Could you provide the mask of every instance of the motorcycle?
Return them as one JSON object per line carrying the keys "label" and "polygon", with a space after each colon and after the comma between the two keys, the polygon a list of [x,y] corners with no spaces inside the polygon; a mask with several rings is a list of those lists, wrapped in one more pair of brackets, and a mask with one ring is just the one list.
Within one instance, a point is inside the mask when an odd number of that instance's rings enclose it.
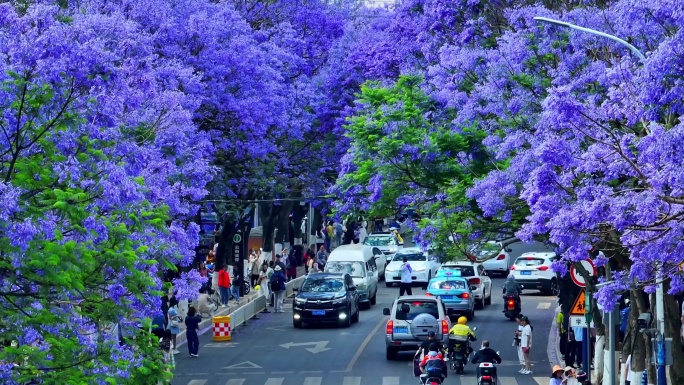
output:
{"label": "motorcycle", "polygon": [[[465,365],[468,363],[469,354],[473,352],[470,348],[470,341],[475,341],[476,339],[471,336],[465,337],[449,334],[449,347],[448,351],[449,365],[452,371],[453,369],[458,374],[463,373]],[[476,331],[478,327],[475,327],[471,330]]]}
{"label": "motorcycle", "polygon": [[504,290],[504,308],[503,312],[506,317],[513,321],[521,312],[521,301],[519,296],[510,295],[506,295]]}
{"label": "motorcycle", "polygon": [[[477,385],[497,385],[498,381],[497,373],[495,365],[492,363],[488,363],[480,363],[477,369]],[[496,353],[499,354],[499,352]]]}

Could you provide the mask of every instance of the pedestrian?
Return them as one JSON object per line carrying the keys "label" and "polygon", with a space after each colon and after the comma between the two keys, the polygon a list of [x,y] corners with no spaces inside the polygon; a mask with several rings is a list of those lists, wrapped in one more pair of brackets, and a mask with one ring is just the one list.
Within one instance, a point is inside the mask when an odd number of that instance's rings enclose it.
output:
{"label": "pedestrian", "polygon": [[236,302],[236,305],[239,306],[240,304],[240,286],[242,280],[240,278],[240,274],[239,269],[234,269],[234,271],[231,288],[230,287],[231,293]]}
{"label": "pedestrian", "polygon": [[624,368],[625,378],[625,385],[630,385],[632,381],[631,359],[631,353],[627,358],[625,362]]}
{"label": "pedestrian", "polygon": [[202,320],[201,316],[197,314],[197,311],[195,307],[191,306],[188,310],[188,314],[185,320],[186,330],[186,334],[188,345],[189,353],[191,357],[198,357],[199,344],[199,340],[198,335],[199,325]]}
{"label": "pedestrian", "polygon": [[286,278],[281,267],[277,264],[274,269],[274,273],[271,278],[270,282],[271,288],[275,295],[275,312],[280,313],[284,313],[283,306],[284,295],[286,288],[285,284],[286,282]]}
{"label": "pedestrian", "polygon": [[[576,372],[575,371],[572,367],[566,366],[564,370],[563,383],[565,385],[578,385],[579,383]],[[628,385],[630,384],[625,384]]]}
{"label": "pedestrian", "polygon": [[251,287],[255,287],[258,283],[259,275],[261,270],[260,269],[260,262],[258,257],[254,251],[253,251],[251,256],[250,259],[251,268],[250,269],[250,285]]}
{"label": "pedestrian", "polygon": [[172,369],[175,365],[174,355],[173,348],[173,337],[171,331],[167,329],[163,331],[162,336],[159,341],[159,348],[162,352],[162,361],[166,364]]}
{"label": "pedestrian", "polygon": [[286,267],[282,260],[284,258],[280,255],[282,254],[276,254],[275,259],[275,264],[274,269],[276,265],[277,266],[280,266],[284,273]]}
{"label": "pedestrian", "polygon": [[[575,342],[574,367],[577,368],[581,367],[581,364],[583,360],[583,351],[584,329],[581,327],[572,326]],[[586,371],[586,368],[582,368],[582,369]]]}
{"label": "pedestrian", "polygon": [[230,288],[231,284],[230,275],[227,271],[225,267],[222,267],[218,273],[218,285],[221,303],[221,306],[224,307],[228,306],[228,302],[230,298]]}
{"label": "pedestrian", "polygon": [[564,385],[565,383],[563,376],[564,372],[562,367],[559,365],[555,365],[552,370],[552,375],[551,373],[549,385]]}
{"label": "pedestrian", "polygon": [[338,246],[342,245],[342,240],[344,233],[344,228],[342,224],[342,223],[337,222],[335,226],[335,241],[336,246]]}
{"label": "pedestrian", "polygon": [[[619,347],[618,345],[619,350],[622,350],[622,345],[624,341],[628,323],[629,319],[630,303],[629,299],[625,299],[625,308],[621,312],[621,318],[619,332]],[[683,325],[684,328],[684,324]]]}
{"label": "pedestrian", "polygon": [[359,237],[358,237],[360,245],[361,244],[363,244],[368,235],[367,228],[366,230],[367,222],[363,220],[363,224],[359,230]]}
{"label": "pedestrian", "polygon": [[180,332],[180,322],[182,322],[181,318],[178,314],[176,307],[171,307],[168,312],[168,323],[167,330],[169,330],[172,336],[173,350],[173,354],[179,354],[180,352],[177,348],[177,336]]}
{"label": "pedestrian", "polygon": [[319,250],[316,257],[316,262],[321,270],[323,270],[327,262],[327,258],[328,256],[326,250],[327,250],[325,246],[323,245],[322,245]]}
{"label": "pedestrian", "polygon": [[275,262],[271,260],[271,261],[268,262],[267,277],[267,285],[269,292],[268,301],[269,307],[273,307],[275,303],[274,294],[271,288],[270,282],[271,278],[274,273]]}
{"label": "pedestrian", "polygon": [[532,344],[532,331],[530,323],[529,325],[529,320],[527,316],[523,316],[521,319],[521,323],[523,324],[523,328],[521,336],[521,347],[524,359],[525,366],[525,370],[520,373],[524,374],[532,374],[529,356],[530,356],[530,351]]}
{"label": "pedestrian", "polygon": [[565,365],[571,367],[575,367],[576,356],[575,358],[577,343],[575,339],[574,328],[569,327],[567,331],[567,336],[565,360]]}
{"label": "pedestrian", "polygon": [[521,343],[521,338],[523,327],[521,320],[524,315],[520,314],[515,318],[518,325],[517,329],[514,334],[514,346],[516,347],[517,353],[521,367],[518,373],[522,373],[525,369],[525,365],[524,356],[522,352]]}
{"label": "pedestrian", "polygon": [[412,279],[411,275],[412,273],[412,268],[408,262],[407,257],[404,256],[402,259],[403,263],[400,268],[401,277],[400,286],[400,292],[399,296],[403,296],[406,292],[407,295],[412,295]]}
{"label": "pedestrian", "polygon": [[286,261],[286,277],[288,282],[296,278],[298,263],[295,253],[295,252],[294,248],[290,253]]}
{"label": "pedestrian", "polygon": [[164,316],[164,326],[168,325],[168,311],[170,308],[178,306],[178,301],[173,292],[172,289],[168,289],[166,294],[162,298],[162,302],[161,309]]}
{"label": "pedestrian", "polygon": [[[268,285],[269,287],[268,274],[267,276],[268,270],[268,265],[265,261],[261,267],[259,274],[258,282],[257,286],[259,286],[259,296],[264,295],[268,300],[269,296],[269,292]],[[267,308],[263,311],[266,313],[271,313]]]}
{"label": "pedestrian", "polygon": [[564,327],[564,316],[561,305],[559,300],[556,302],[559,302],[555,311],[555,324],[558,332],[559,340],[559,347],[561,355],[561,359],[565,361],[565,357],[567,346],[567,335],[566,331]]}

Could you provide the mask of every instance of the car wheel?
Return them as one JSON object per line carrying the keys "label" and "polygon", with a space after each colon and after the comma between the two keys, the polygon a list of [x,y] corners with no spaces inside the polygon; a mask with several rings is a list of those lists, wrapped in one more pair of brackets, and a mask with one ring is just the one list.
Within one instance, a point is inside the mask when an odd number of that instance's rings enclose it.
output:
{"label": "car wheel", "polygon": [[360,311],[357,303],[356,311],[351,318],[352,322],[354,323],[358,323],[359,321],[360,315]]}
{"label": "car wheel", "polygon": [[303,324],[302,325],[302,321],[299,321],[293,320],[293,327],[297,329],[298,329],[302,328]]}
{"label": "car wheel", "polygon": [[390,347],[386,347],[386,359],[389,360],[395,360],[397,357],[398,351],[395,349]]}
{"label": "car wheel", "polygon": [[485,294],[485,297],[484,302],[485,300],[485,305],[491,305],[491,299],[492,301],[491,294],[492,293],[489,293],[489,297],[486,296],[486,292]]}
{"label": "car wheel", "polygon": [[558,296],[559,292],[559,287],[558,283],[556,279],[552,279],[551,284],[551,294],[555,295],[553,296]]}
{"label": "car wheel", "polygon": [[483,288],[483,299],[476,301],[475,305],[475,309],[484,309],[484,301],[485,303],[484,297],[486,294],[486,292]]}
{"label": "car wheel", "polygon": [[370,305],[375,305],[377,301],[377,290],[376,290],[373,295],[370,299]]}
{"label": "car wheel", "polygon": [[475,313],[474,309],[473,311],[468,312],[466,315],[467,320],[470,321],[474,318],[475,314]]}

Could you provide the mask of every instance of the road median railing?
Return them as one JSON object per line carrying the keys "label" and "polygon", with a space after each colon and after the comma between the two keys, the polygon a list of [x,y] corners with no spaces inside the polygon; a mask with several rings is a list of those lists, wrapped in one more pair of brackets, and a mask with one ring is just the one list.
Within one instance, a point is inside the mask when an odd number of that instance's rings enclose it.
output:
{"label": "road median railing", "polygon": [[[200,330],[198,334],[203,334],[213,329],[213,325],[212,318],[222,316],[230,316],[230,326],[233,333],[238,327],[244,324],[249,320],[253,318],[267,307],[267,301],[266,297],[254,292],[252,292],[241,299],[241,305],[227,308],[220,308],[214,313],[212,317],[204,318],[199,326]],[[305,276],[301,276],[286,283],[286,298],[293,296],[295,288],[299,288],[304,280]],[[177,347],[187,342],[187,338],[184,323],[183,328],[177,336]]]}

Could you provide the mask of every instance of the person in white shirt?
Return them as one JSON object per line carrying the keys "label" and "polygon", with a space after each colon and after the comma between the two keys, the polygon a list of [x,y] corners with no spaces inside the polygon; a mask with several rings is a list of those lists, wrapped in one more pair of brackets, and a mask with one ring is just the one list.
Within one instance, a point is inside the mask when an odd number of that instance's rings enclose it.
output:
{"label": "person in white shirt", "polygon": [[631,360],[631,353],[627,358],[624,366],[625,368],[625,385],[630,385],[632,380]]}
{"label": "person in white shirt", "polygon": [[521,374],[532,374],[530,362],[529,357],[532,344],[532,330],[529,321],[528,317],[524,316],[521,319],[521,321],[523,328],[521,335],[521,349],[523,354],[525,367]]}
{"label": "person in white shirt", "polygon": [[403,296],[405,292],[408,295],[412,295],[412,287],[411,289],[412,282],[412,278],[411,276],[412,272],[412,268],[408,262],[407,257],[403,257],[403,263],[400,268],[401,277],[400,288],[400,292],[399,296]]}
{"label": "person in white shirt", "polygon": [[521,338],[523,327],[521,320],[524,315],[520,313],[516,318],[518,325],[517,331],[515,333],[515,337],[514,342],[518,354],[519,362],[521,366],[519,373],[522,373],[525,369],[525,365],[524,358],[521,347]]}

